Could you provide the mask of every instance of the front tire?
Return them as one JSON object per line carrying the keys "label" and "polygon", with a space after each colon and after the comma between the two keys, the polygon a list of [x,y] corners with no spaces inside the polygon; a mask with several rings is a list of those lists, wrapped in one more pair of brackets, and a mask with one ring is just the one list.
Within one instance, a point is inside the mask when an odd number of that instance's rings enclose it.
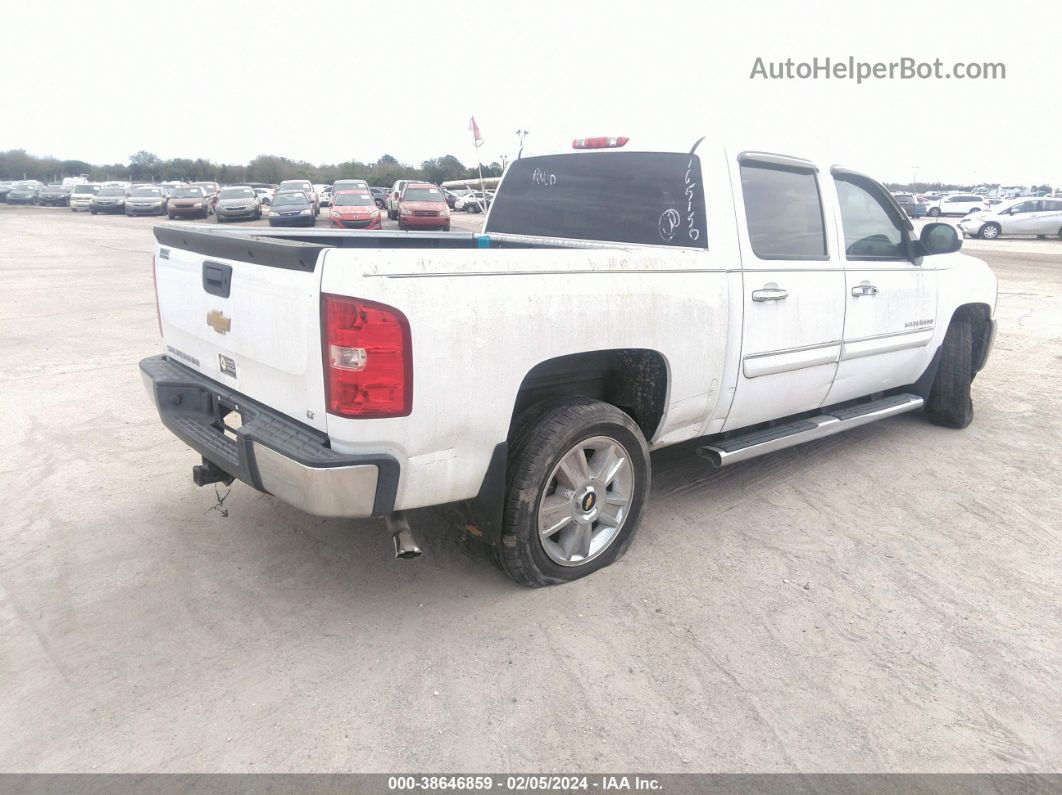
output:
{"label": "front tire", "polygon": [[650,488],[650,463],[647,442],[633,419],[614,405],[578,397],[547,400],[532,407],[521,419],[511,439],[508,461],[503,532],[497,556],[501,568],[519,584],[536,587],[577,580],[615,562],[629,546]]}
{"label": "front tire", "polygon": [[942,345],[940,363],[925,406],[925,412],[931,422],[937,425],[958,429],[966,428],[973,420],[971,388],[973,377],[973,325],[969,320],[956,319],[949,327]]}
{"label": "front tire", "polygon": [[1001,232],[1001,227],[995,223],[986,223],[980,231],[979,236],[983,239],[990,240],[998,238]]}
{"label": "front tire", "polygon": [[939,208],[934,207],[929,209],[927,215],[934,218],[941,216],[941,212]]}

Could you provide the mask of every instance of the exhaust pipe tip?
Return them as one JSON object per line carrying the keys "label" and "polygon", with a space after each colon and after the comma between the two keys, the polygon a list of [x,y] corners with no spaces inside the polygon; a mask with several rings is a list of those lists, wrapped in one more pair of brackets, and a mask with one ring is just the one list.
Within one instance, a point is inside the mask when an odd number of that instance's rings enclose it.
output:
{"label": "exhaust pipe tip", "polygon": [[421,555],[422,551],[414,539],[410,530],[407,528],[398,531],[393,536],[393,541],[395,549],[395,555],[396,559],[415,559]]}
{"label": "exhaust pipe tip", "polygon": [[403,512],[397,512],[386,517],[385,521],[388,528],[392,533],[392,538],[394,546],[396,559],[415,559],[421,555],[422,551],[413,534],[408,521]]}

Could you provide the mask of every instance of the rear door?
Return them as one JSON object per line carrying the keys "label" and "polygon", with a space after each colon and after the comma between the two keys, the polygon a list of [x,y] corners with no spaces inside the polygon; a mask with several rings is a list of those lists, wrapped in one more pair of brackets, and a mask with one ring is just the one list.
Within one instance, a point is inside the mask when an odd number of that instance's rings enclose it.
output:
{"label": "rear door", "polygon": [[1038,214],[1036,234],[1062,237],[1062,199],[1041,199]]}
{"label": "rear door", "polygon": [[738,186],[735,197],[742,257],[743,325],[741,363],[737,389],[724,431],[817,408],[823,403],[832,385],[840,353],[844,311],[844,271],[831,253],[829,241],[833,239],[833,216],[824,211],[820,171],[808,160],[746,151],[731,162],[733,185]]}
{"label": "rear door", "polygon": [[842,253],[845,270],[845,311],[843,344],[835,381],[826,402],[832,404],[915,382],[928,364],[929,343],[933,340],[937,300],[937,274],[931,258],[923,258],[918,265],[908,259],[909,223],[889,197],[886,188],[869,178],[843,169],[833,169],[831,183],[835,192],[839,226],[838,247]]}
{"label": "rear door", "polygon": [[279,237],[263,240],[244,236],[159,227],[156,231],[155,277],[165,353],[177,362],[191,368],[233,390],[315,428],[325,430],[325,407],[320,326],[320,260],[325,248]]}

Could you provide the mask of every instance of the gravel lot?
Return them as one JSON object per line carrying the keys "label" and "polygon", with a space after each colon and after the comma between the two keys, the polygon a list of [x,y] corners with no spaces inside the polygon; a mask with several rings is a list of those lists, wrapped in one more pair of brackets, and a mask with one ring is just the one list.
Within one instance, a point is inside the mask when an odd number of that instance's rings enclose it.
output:
{"label": "gravel lot", "polygon": [[455,531],[445,510],[418,512],[414,517],[426,554],[416,562],[395,561],[382,523],[322,520],[304,515],[237,483],[219,513],[213,490],[193,488],[189,471],[198,458],[163,428],[143,391],[136,362],[159,349],[150,271],[153,220],[0,206],[0,414],[4,431],[0,489],[8,506],[0,523],[0,769],[7,771],[374,771],[403,770],[906,771],[1058,771],[1062,765],[1062,335],[1062,241],[968,241],[965,251],[985,257],[1000,276],[999,334],[991,363],[975,383],[976,422],[959,433],[908,415],[711,473],[688,445],[655,453],[653,498],[632,549],[620,563],[574,585],[533,591],[515,587]]}

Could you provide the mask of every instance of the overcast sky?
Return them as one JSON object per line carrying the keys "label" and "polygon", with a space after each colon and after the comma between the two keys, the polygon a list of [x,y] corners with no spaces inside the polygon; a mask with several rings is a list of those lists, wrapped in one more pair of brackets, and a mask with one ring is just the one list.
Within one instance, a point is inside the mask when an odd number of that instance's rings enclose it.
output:
{"label": "overcast sky", "polygon": [[[142,148],[166,158],[182,156],[241,164],[260,154],[275,154],[319,163],[375,159],[386,152],[410,164],[447,153],[475,162],[467,120],[474,113],[484,137],[484,162],[516,153],[518,127],[529,130],[526,152],[566,148],[574,136],[618,135],[684,149],[703,134],[742,149],[769,149],[796,155],[820,155],[891,181],[926,180],[1062,183],[1062,57],[1058,55],[1062,8],[1058,0],[837,2],[607,2],[475,1],[249,2],[226,0],[168,2],[95,0],[81,3],[5,3],[0,85],[0,147],[99,163],[122,162]],[[891,61],[907,56],[923,61],[1004,62],[1006,80],[763,81],[748,78],[758,55],[766,61],[823,58]]]}

